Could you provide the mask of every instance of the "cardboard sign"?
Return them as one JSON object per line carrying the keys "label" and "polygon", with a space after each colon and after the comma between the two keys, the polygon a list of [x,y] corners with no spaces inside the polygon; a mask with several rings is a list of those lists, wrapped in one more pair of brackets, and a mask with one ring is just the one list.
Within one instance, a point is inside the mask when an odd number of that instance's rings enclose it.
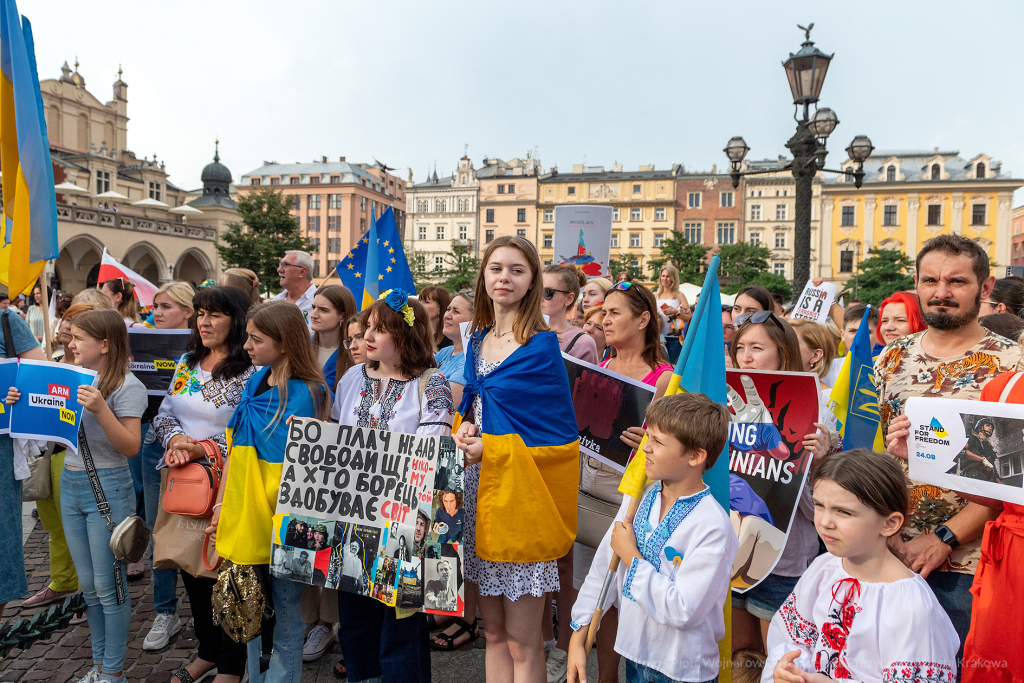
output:
{"label": "cardboard sign", "polygon": [[816,431],[814,423],[818,421],[820,397],[817,375],[809,373],[770,372],[727,369],[729,407],[732,414],[729,435],[730,515],[739,538],[740,547],[733,566],[731,586],[738,593],[746,592],[762,581],[774,568],[781,556],[804,488],[811,454],[802,447],[805,436]]}
{"label": "cardboard sign", "polygon": [[827,321],[831,305],[835,300],[839,285],[835,283],[823,282],[819,287],[814,287],[810,279],[796,301],[791,315],[791,319],[810,319],[823,324]]}
{"label": "cardboard sign", "polygon": [[[6,396],[6,388],[16,385],[16,380],[19,360],[15,358],[0,359],[0,388],[3,388],[4,396]],[[4,401],[0,401],[0,434],[6,434],[10,432],[11,412],[12,406],[7,406]]]}
{"label": "cardboard sign", "polygon": [[273,532],[271,573],[279,578],[361,594],[392,606],[437,613],[461,615],[464,601],[462,536],[464,519],[462,478],[464,462],[451,437],[413,435],[302,419],[291,420]]}
{"label": "cardboard sign", "polygon": [[93,385],[97,372],[63,363],[21,359],[18,364],[17,378],[14,385],[21,393],[21,399],[10,407],[10,433],[12,437],[58,442],[77,451],[79,427],[83,409],[77,400],[78,387],[82,385]]}
{"label": "cardboard sign", "polygon": [[1021,468],[1024,451],[1024,405],[951,399],[914,397],[907,400],[904,413],[911,419],[911,436],[908,440],[909,474],[911,480],[944,488],[1024,505],[1024,475]]}
{"label": "cardboard sign", "polygon": [[595,458],[619,471],[624,472],[632,451],[619,437],[628,427],[640,427],[644,425],[646,410],[655,395],[655,387],[640,382],[570,356],[563,352],[562,355],[569,378],[573,404],[578,426],[581,452]]}
{"label": "cardboard sign", "polygon": [[553,239],[554,263],[559,264],[571,264],[579,266],[588,277],[611,277],[609,259],[613,208],[605,206],[583,205],[563,205],[554,207],[554,235]]}

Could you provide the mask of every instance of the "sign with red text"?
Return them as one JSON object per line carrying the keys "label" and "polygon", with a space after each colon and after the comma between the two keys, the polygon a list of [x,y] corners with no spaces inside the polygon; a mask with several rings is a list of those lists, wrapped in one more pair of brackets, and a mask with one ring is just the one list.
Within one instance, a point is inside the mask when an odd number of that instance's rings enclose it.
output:
{"label": "sign with red text", "polygon": [[830,309],[838,291],[838,284],[825,282],[815,288],[810,279],[795,303],[791,316],[792,319],[809,319],[824,325],[828,318]]}
{"label": "sign with red text", "polygon": [[575,265],[581,268],[588,277],[603,277],[610,278],[610,251],[613,209],[609,206],[598,206],[597,205],[563,205],[554,207],[554,234],[553,239],[554,263],[559,264]]}
{"label": "sign with red text", "polygon": [[462,497],[462,456],[451,437],[425,436],[335,424],[309,419],[291,419],[273,530],[271,573],[279,578],[361,594],[401,608],[462,615],[464,592],[462,586],[462,525],[464,515]]}
{"label": "sign with red text", "polygon": [[63,363],[22,359],[18,361],[17,376],[13,385],[21,394],[20,399],[11,406],[6,407],[10,410],[10,435],[13,437],[57,442],[77,451],[80,422],[83,408],[77,401],[79,385],[92,385],[97,372]]}

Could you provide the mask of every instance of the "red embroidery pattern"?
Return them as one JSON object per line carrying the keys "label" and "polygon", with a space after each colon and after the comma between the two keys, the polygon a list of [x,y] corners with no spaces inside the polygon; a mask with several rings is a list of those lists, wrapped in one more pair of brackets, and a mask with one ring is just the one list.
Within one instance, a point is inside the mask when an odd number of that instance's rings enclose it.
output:
{"label": "red embroidery pattern", "polygon": [[[835,679],[852,679],[852,675],[848,669],[845,654],[847,640],[855,615],[863,609],[853,601],[860,595],[860,582],[852,578],[846,578],[834,584],[832,592],[835,608],[830,611],[828,617],[829,621],[822,626],[820,646],[816,653],[815,666],[817,671]],[[842,598],[837,597],[843,592]]]}
{"label": "red embroidery pattern", "polygon": [[953,666],[932,662],[895,662],[883,670],[882,679],[885,683],[954,683],[956,679],[955,670]]}
{"label": "red embroidery pattern", "polygon": [[793,642],[810,647],[814,646],[818,638],[818,632],[814,623],[803,618],[796,609],[795,600],[795,593],[791,593],[787,598],[779,610],[788,633]]}

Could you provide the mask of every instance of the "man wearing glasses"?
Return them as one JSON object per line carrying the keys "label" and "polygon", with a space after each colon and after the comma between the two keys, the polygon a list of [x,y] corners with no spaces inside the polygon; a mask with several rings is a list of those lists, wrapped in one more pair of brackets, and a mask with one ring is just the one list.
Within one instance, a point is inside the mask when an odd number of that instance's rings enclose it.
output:
{"label": "man wearing glasses", "polygon": [[286,252],[279,265],[280,285],[284,290],[276,296],[274,300],[286,300],[297,305],[309,326],[309,316],[312,308],[316,287],[312,282],[314,263],[310,253],[291,250]]}

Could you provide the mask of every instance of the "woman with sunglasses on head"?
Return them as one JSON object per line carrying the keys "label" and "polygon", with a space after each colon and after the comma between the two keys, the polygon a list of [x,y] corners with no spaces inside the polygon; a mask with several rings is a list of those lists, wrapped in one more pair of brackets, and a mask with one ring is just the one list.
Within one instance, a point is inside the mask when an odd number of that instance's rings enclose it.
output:
{"label": "woman with sunglasses on head", "polygon": [[441,286],[427,286],[419,293],[418,298],[420,302],[426,309],[431,322],[431,335],[437,350],[450,346],[453,342],[443,333],[441,320],[451,302],[451,294]]}
{"label": "woman with sunglasses on head", "polygon": [[591,363],[598,363],[597,350],[592,338],[585,334],[581,329],[570,324],[568,318],[575,310],[578,303],[580,289],[587,284],[586,276],[577,266],[559,265],[552,264],[543,269],[543,299],[541,303],[541,312],[548,317],[547,324],[549,329],[557,335],[561,350],[573,357]]}
{"label": "woman with sunglasses on head", "polygon": [[[733,594],[733,650],[748,648],[762,652],[769,624],[819,550],[819,541],[814,525],[814,509],[809,487],[805,486],[782,554],[772,573],[759,584],[742,595]],[[804,366],[797,334],[789,324],[769,310],[739,315],[734,320],[736,327],[731,353],[734,367],[741,369],[789,372],[804,372]],[[804,437],[803,446],[811,456],[811,474],[839,444],[835,418],[827,408],[828,392],[823,389],[819,401],[819,413],[816,431]]]}

